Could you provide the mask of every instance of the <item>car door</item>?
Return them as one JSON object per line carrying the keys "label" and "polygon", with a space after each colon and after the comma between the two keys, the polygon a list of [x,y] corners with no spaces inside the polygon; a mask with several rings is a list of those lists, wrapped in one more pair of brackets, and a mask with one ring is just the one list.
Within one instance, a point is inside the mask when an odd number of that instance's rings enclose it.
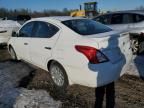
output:
{"label": "car door", "polygon": [[32,33],[34,25],[34,22],[30,22],[26,24],[19,30],[18,35],[18,36],[15,40],[14,45],[15,43],[15,48],[17,52],[17,55],[21,58],[27,61],[31,61],[29,53],[29,46]]}
{"label": "car door", "polygon": [[123,24],[126,24],[127,26],[127,30],[129,30],[129,31],[134,29],[135,28],[134,25],[134,21],[135,23],[134,18],[132,13],[125,13],[123,17]]}
{"label": "car door", "polygon": [[30,53],[32,61],[34,64],[43,68],[45,68],[46,63],[48,59],[50,59],[52,55],[52,51],[59,36],[60,32],[59,28],[58,27],[46,22],[38,21],[37,21],[35,26],[34,29],[35,29],[34,34],[32,37],[30,46]]}
{"label": "car door", "polygon": [[133,29],[133,22],[132,24],[133,20],[131,14],[123,13],[119,13],[117,14],[113,14],[111,18],[111,21],[109,25],[110,27],[116,30],[124,30],[129,31],[132,27]]}

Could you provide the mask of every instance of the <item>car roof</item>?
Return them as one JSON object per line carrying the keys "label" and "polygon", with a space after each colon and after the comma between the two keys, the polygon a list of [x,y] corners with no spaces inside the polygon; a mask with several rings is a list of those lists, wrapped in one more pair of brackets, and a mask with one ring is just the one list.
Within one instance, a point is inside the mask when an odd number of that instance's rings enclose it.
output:
{"label": "car roof", "polygon": [[77,17],[63,16],[55,16],[53,17],[46,17],[34,18],[31,20],[36,21],[46,21],[50,20],[60,22],[69,20],[80,19],[85,19],[81,17]]}
{"label": "car roof", "polygon": [[107,14],[97,15],[100,16],[112,14],[121,14],[128,13],[135,14],[139,14],[144,15],[144,10],[127,10],[123,11],[118,11],[106,13]]}
{"label": "car roof", "polygon": [[125,11],[121,11],[113,12],[114,13],[132,13],[143,14],[144,16],[144,10],[129,10]]}

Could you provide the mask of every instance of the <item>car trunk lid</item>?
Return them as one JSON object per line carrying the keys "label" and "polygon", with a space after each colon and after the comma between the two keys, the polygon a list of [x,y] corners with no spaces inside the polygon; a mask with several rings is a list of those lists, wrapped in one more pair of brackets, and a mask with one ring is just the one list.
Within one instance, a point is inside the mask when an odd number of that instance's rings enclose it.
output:
{"label": "car trunk lid", "polygon": [[89,36],[89,38],[93,38],[97,43],[98,45],[98,49],[106,55],[110,61],[110,62],[115,63],[116,63],[122,59],[122,57],[125,57],[125,59],[128,55],[129,57],[132,56],[131,47],[130,49],[130,44],[129,33],[125,33],[121,32],[111,31],[112,32],[104,33],[97,35]]}

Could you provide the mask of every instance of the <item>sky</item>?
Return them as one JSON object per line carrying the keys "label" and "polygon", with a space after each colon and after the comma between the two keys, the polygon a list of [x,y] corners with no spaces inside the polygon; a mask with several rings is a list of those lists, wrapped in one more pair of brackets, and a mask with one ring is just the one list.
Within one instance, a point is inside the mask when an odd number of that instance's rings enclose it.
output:
{"label": "sky", "polygon": [[61,10],[65,8],[70,9],[79,9],[79,5],[85,3],[83,2],[96,1],[98,2],[98,9],[100,9],[104,11],[117,10],[131,10],[136,8],[140,6],[144,6],[144,0],[0,0],[0,8],[17,9],[25,8],[26,9],[31,9],[33,11],[41,11],[45,9],[49,9],[53,10],[51,9]]}

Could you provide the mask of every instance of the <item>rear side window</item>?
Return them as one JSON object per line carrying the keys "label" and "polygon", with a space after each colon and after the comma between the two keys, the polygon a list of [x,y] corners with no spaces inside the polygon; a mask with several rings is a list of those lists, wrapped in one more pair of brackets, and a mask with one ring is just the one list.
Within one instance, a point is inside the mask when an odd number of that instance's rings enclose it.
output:
{"label": "rear side window", "polygon": [[122,24],[123,22],[123,14],[113,14],[111,20],[111,24]]}
{"label": "rear side window", "polygon": [[104,16],[100,16],[94,19],[94,20],[99,22],[103,24],[109,24],[110,22],[110,15],[102,15]]}
{"label": "rear side window", "polygon": [[55,35],[59,30],[57,27],[51,24],[44,22],[37,22],[37,24],[35,28],[35,32],[34,37],[45,38],[49,38]]}
{"label": "rear side window", "polygon": [[30,22],[28,23],[21,28],[19,32],[19,37],[31,37],[33,31],[34,23],[35,22]]}
{"label": "rear side window", "polygon": [[102,33],[112,31],[110,30],[113,30],[108,27],[95,21],[87,19],[74,19],[76,20],[71,20],[63,21],[62,23],[67,26],[67,27],[71,29],[77,33],[83,35],[90,35]]}
{"label": "rear side window", "polygon": [[131,14],[124,14],[123,17],[123,24],[127,24],[132,23],[134,22],[133,17],[133,15]]}
{"label": "rear side window", "polygon": [[144,15],[135,14],[133,15],[134,21],[135,22],[139,22],[144,21]]}

